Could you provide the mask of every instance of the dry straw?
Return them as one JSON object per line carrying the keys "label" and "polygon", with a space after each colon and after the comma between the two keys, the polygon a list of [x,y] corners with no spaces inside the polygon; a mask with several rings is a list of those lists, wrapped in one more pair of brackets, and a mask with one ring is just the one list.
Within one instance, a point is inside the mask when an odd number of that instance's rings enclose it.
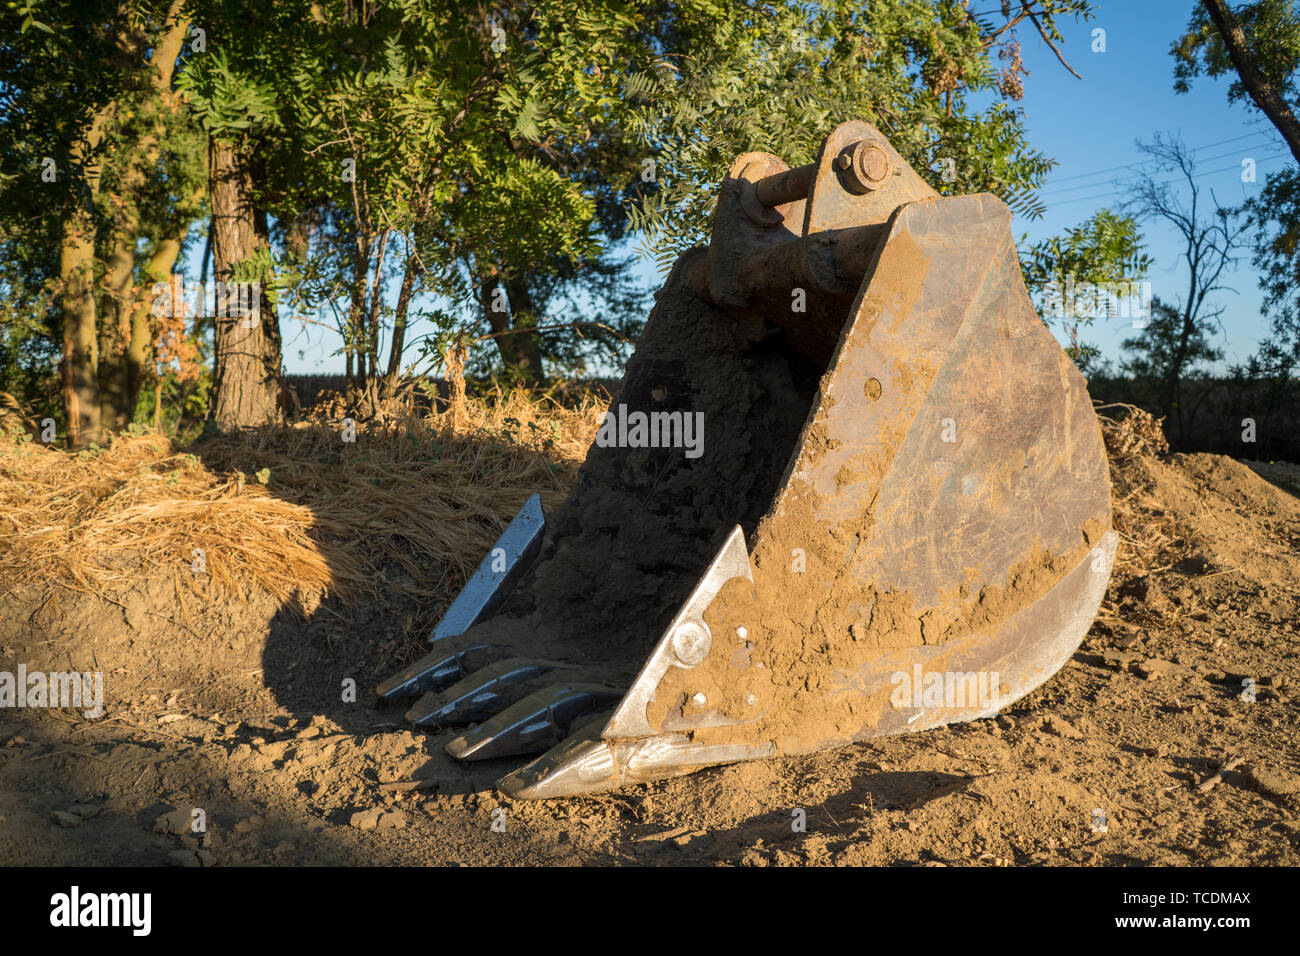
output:
{"label": "dry straw", "polygon": [[[1122,538],[1111,584],[1152,573],[1189,555],[1187,530],[1178,523],[1158,498],[1156,464],[1169,455],[1169,447],[1161,426],[1162,420],[1135,406],[1117,403],[1097,407],[1110,463],[1112,494],[1112,525]],[[1116,418],[1100,413],[1117,410]]]}
{"label": "dry straw", "polygon": [[[540,492],[547,507],[562,501],[599,423],[595,398],[570,409],[515,393],[465,402],[455,413],[418,414],[410,402],[356,428],[354,442],[345,441],[344,421],[325,406],[310,421],[212,439],[183,451],[153,431],[115,437],[105,449],[76,454],[32,441],[25,430],[13,427],[0,440],[0,598],[26,585],[60,584],[101,594],[122,593],[159,574],[205,596],[244,597],[255,585],[281,601],[311,593],[332,593],[347,601],[378,599],[395,590],[417,598],[442,598],[461,584],[529,494]],[[193,573],[198,552],[202,552],[203,574]]]}

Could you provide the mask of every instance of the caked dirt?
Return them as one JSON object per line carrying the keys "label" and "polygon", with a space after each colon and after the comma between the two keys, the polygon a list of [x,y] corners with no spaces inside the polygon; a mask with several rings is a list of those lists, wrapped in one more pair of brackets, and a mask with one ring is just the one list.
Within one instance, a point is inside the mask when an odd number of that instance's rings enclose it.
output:
{"label": "caked dirt", "polygon": [[1074,656],[1055,677],[994,719],[846,747],[837,751],[726,767],[603,796],[538,803],[510,801],[492,783],[520,760],[456,764],[442,750],[456,732],[411,731],[399,705],[379,707],[370,689],[390,672],[410,616],[388,608],[303,596],[297,609],[251,587],[243,599],[179,603],[172,581],[159,577],[124,597],[103,597],[57,585],[11,590],[0,605],[0,667],[103,672],[107,707],[97,720],[66,710],[0,710],[0,864],[455,864],[1300,865],[1300,467],[1251,464],[1213,455],[1167,455],[1133,428],[1108,430],[1121,552],[1101,614]]}

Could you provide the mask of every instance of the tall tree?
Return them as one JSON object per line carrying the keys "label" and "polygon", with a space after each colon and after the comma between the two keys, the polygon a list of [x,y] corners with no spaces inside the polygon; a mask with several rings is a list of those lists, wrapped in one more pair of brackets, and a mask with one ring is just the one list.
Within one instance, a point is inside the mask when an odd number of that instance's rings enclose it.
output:
{"label": "tall tree", "polygon": [[[1194,10],[1186,32],[1173,46],[1176,90],[1186,93],[1197,75],[1233,76],[1228,93],[1230,101],[1250,102],[1266,116],[1285,140],[1293,157],[1300,163],[1300,121],[1296,116],[1300,95],[1297,77],[1300,66],[1300,10],[1294,0],[1257,0],[1231,7],[1223,0],[1205,0]],[[1264,297],[1263,307],[1271,322],[1270,334],[1247,364],[1253,373],[1270,375],[1285,381],[1300,362],[1300,166],[1293,165],[1269,177],[1260,194],[1246,202],[1247,223],[1252,227],[1254,251]]]}
{"label": "tall tree", "polygon": [[[1183,375],[1198,353],[1198,343],[1206,340],[1207,327],[1218,320],[1222,310],[1211,307],[1211,296],[1225,289],[1224,274],[1233,267],[1243,231],[1235,211],[1221,205],[1198,185],[1194,157],[1182,142],[1158,135],[1149,143],[1138,143],[1140,149],[1152,157],[1153,165],[1140,175],[1133,188],[1130,209],[1138,218],[1160,221],[1172,227],[1183,240],[1183,258],[1187,273],[1187,290],[1180,303],[1169,306],[1177,311],[1177,325],[1170,330],[1168,313],[1162,313],[1164,323],[1143,340],[1160,345],[1161,354],[1158,364],[1163,376],[1160,408],[1175,436],[1182,436],[1184,423],[1180,399]],[[1159,177],[1174,173],[1170,181]]]}
{"label": "tall tree", "polygon": [[[619,295],[627,264],[610,251],[631,226],[665,259],[699,240],[707,224],[716,183],[735,152],[764,147],[796,162],[807,160],[817,132],[853,116],[870,118],[944,192],[991,189],[1031,216],[1041,208],[1033,192],[1052,162],[1028,145],[1016,101],[1023,91],[1016,30],[1031,30],[1059,51],[1058,17],[1089,17],[1087,0],[1015,0],[1001,12],[972,12],[950,0],[881,0],[865,6],[832,0],[772,4],[743,0],[555,0],[468,9],[458,0],[403,0],[334,6],[296,0],[188,0],[179,17],[193,26],[174,81],[188,104],[185,115],[207,138],[216,279],[262,283],[259,322],[240,314],[217,318],[213,420],[224,429],[273,420],[280,414],[278,304],[284,291],[339,310],[353,378],[374,383],[384,326],[392,326],[387,378],[392,380],[409,348],[408,315],[429,294],[453,304],[436,313],[442,332],[456,330],[484,343],[526,379],[541,378],[546,361],[580,365],[589,334],[604,347],[632,328],[639,297]],[[101,302],[122,315],[128,262],[144,237],[151,262],[134,264],[135,281],[168,257],[167,237],[101,229],[91,250]],[[85,347],[122,350],[121,318]],[[108,87],[85,100],[92,105],[119,102]],[[104,393],[120,389],[116,377],[100,377]],[[400,282],[395,310],[386,294]]]}
{"label": "tall tree", "polygon": [[1295,79],[1300,63],[1300,14],[1294,0],[1258,0],[1240,5],[1236,11],[1224,0],[1203,0],[1192,15],[1187,31],[1171,48],[1175,59],[1175,90],[1187,92],[1193,79],[1203,73],[1212,77],[1235,75],[1229,88],[1229,100],[1249,100],[1270,120],[1289,146],[1294,158],[1300,163],[1300,121],[1295,114],[1298,92]]}
{"label": "tall tree", "polygon": [[[1032,191],[1052,162],[1028,147],[1014,101],[1022,92],[1015,30],[1027,28],[1059,42],[1055,18],[1091,15],[1088,3],[1018,0],[1005,17],[977,16],[945,1],[888,0],[862,7],[834,2],[779,4],[688,2],[557,2],[466,12],[459,3],[403,3],[353,8],[353,24],[338,22],[336,47],[350,68],[337,70],[307,128],[309,161],[319,166],[335,212],[334,254],[335,287],[349,290],[342,330],[359,378],[373,365],[385,281],[413,260],[426,289],[459,305],[461,320],[522,378],[535,381],[547,356],[572,358],[576,334],[616,341],[624,315],[612,323],[579,322],[559,311],[585,292],[617,293],[610,272],[627,273],[608,253],[631,221],[665,261],[699,240],[707,226],[715,183],[736,151],[765,147],[799,162],[815,144],[808,132],[857,115],[873,119],[946,191],[994,188],[1024,213],[1039,211]],[[401,232],[412,255],[380,261],[383,234]],[[994,93],[994,105],[974,110],[970,94]],[[336,171],[349,162],[355,180],[341,180]]]}
{"label": "tall tree", "polygon": [[[146,1],[44,3],[6,10],[5,21],[22,21],[14,32],[5,31],[0,57],[0,136],[19,175],[0,178],[0,206],[6,210],[0,243],[22,256],[22,266],[53,281],[57,332],[61,342],[61,390],[69,442],[76,447],[101,438],[103,428],[121,425],[130,412],[124,369],[134,283],[134,251],[142,233],[136,191],[168,175],[157,168],[157,145],[176,124],[150,107],[168,87],[179,44],[179,3]],[[16,237],[19,231],[43,234],[51,219],[54,242],[39,247]]]}
{"label": "tall tree", "polygon": [[[169,0],[153,35],[147,63],[111,136],[114,159],[107,163],[105,187],[108,194],[101,234],[106,253],[98,256],[105,264],[99,300],[99,363],[97,380],[102,428],[119,429],[130,423],[152,340],[144,303],[153,282],[141,290],[137,283],[137,247],[143,240],[155,248],[147,267],[155,270],[164,264],[157,257],[157,248],[178,250],[185,233],[156,237],[161,211],[181,205],[189,208],[180,229],[187,230],[198,197],[184,194],[194,171],[184,169],[183,156],[193,137],[178,114],[178,102],[171,85],[187,29],[180,0]],[[174,253],[163,272],[170,272],[175,257]],[[168,188],[157,189],[161,178]]]}
{"label": "tall tree", "polygon": [[270,250],[267,214],[254,204],[257,161],[239,142],[227,142],[215,134],[209,148],[210,189],[212,212],[214,277],[219,284],[214,302],[214,393],[211,417],[221,431],[277,422],[282,416],[281,339],[277,313],[264,285],[269,276],[265,260]]}
{"label": "tall tree", "polygon": [[[432,292],[461,306],[462,315],[443,314],[445,323],[485,327],[505,365],[534,382],[542,375],[542,342],[537,327],[552,275],[578,276],[602,255],[596,196],[607,195],[597,143],[608,143],[620,110],[617,65],[646,55],[646,44],[623,2],[519,4],[504,11],[467,11],[459,3],[400,3],[355,8],[329,22],[339,66],[300,113],[306,170],[296,170],[327,196],[331,214],[316,239],[313,298],[345,292],[340,315],[351,384],[366,388],[377,370],[381,327],[391,316],[394,332],[386,378],[392,381],[400,365],[409,308],[417,292]],[[389,310],[384,291],[397,274],[402,278],[396,310]]]}
{"label": "tall tree", "polygon": [[318,87],[327,37],[319,27],[324,16],[316,5],[303,1],[246,4],[233,0],[190,0],[186,12],[202,32],[202,50],[196,47],[178,82],[192,114],[209,136],[208,169],[212,214],[212,255],[219,296],[214,303],[214,386],[210,417],[217,430],[227,431],[281,421],[286,405],[277,304],[275,258],[270,241],[270,215],[275,197],[267,194],[274,168],[288,165],[301,144],[293,140],[292,115],[300,101]]}
{"label": "tall tree", "polygon": [[1168,404],[1169,382],[1175,381],[1175,399],[1180,398],[1181,385],[1189,375],[1222,358],[1224,354],[1211,341],[1212,329],[1208,323],[1187,324],[1184,308],[1155,299],[1151,302],[1149,319],[1139,333],[1122,341],[1121,346],[1126,355],[1121,364],[1122,371],[1134,378],[1139,389],[1154,385],[1162,405],[1166,428],[1174,439],[1182,438],[1187,432],[1194,414],[1184,409],[1179,399],[1171,410]]}

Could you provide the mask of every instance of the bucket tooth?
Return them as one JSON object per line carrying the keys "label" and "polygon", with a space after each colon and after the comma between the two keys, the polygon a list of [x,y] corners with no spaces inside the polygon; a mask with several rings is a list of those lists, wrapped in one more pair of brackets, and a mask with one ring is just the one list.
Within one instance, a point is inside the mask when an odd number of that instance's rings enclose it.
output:
{"label": "bucket tooth", "polygon": [[770,743],[737,743],[699,744],[684,734],[666,734],[626,741],[608,741],[601,736],[605,721],[601,718],[588,724],[547,753],[501,779],[497,786],[514,799],[549,799],[605,791],[686,774],[705,767],[769,757],[776,752]]}
{"label": "bucket tooth", "polygon": [[[616,709],[603,735],[608,738],[649,736],[657,731],[647,719],[647,711],[662,679],[670,670],[689,671],[713,652],[715,642],[726,642],[726,649],[719,653],[731,653],[731,645],[737,642],[744,644],[747,638],[742,634],[714,635],[704,619],[704,613],[725,584],[733,579],[754,580],[742,528],[735,526],[690,596],[668,627],[626,696]],[[701,706],[707,706],[707,695],[702,695]]]}
{"label": "bucket tooth", "polygon": [[472,672],[507,656],[509,649],[489,644],[472,644],[462,650],[453,651],[444,647],[438,647],[402,671],[389,678],[378,686],[377,695],[385,699],[412,698],[449,687]]}
{"label": "bucket tooth", "polygon": [[495,614],[523,575],[534,562],[539,551],[545,528],[545,520],[539,496],[535,494],[530,497],[493,546],[435,627],[430,642],[459,635]]}
{"label": "bucket tooth", "polygon": [[475,671],[446,690],[425,694],[406,714],[407,719],[420,726],[440,726],[483,721],[531,693],[540,683],[538,679],[562,667],[554,662],[549,661],[508,658]]}
{"label": "bucket tooth", "polygon": [[471,671],[505,655],[486,644],[478,644],[454,652],[436,645],[459,636],[477,624],[489,619],[496,613],[522,577],[535,562],[543,539],[545,520],[539,495],[530,496],[440,619],[429,638],[434,649],[415,663],[382,682],[375,692],[384,699],[417,697],[428,692],[445,688]]}
{"label": "bucket tooth", "polygon": [[623,696],[623,692],[603,685],[572,683],[562,683],[551,685],[526,697],[448,743],[445,748],[448,754],[460,760],[477,760],[542,752],[564,739],[577,723],[601,711],[606,711]]}

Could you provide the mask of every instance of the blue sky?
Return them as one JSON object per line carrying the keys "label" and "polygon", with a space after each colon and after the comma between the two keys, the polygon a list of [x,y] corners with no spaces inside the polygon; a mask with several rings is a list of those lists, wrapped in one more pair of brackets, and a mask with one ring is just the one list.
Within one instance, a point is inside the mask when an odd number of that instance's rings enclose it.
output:
{"label": "blue sky", "polygon": [[[1026,81],[1024,108],[1029,141],[1059,162],[1041,190],[1048,214],[1036,222],[1016,221],[1016,237],[1026,232],[1032,241],[1057,234],[1089,217],[1098,207],[1121,204],[1144,156],[1135,146],[1135,139],[1149,140],[1157,130],[1180,137],[1188,146],[1196,148],[1198,184],[1224,205],[1237,205],[1263,188],[1267,176],[1284,168],[1290,156],[1279,134],[1252,105],[1227,100],[1228,81],[1199,77],[1188,94],[1175,94],[1170,46],[1184,31],[1195,3],[1189,0],[1102,0],[1092,23],[1065,28],[1064,54],[1083,79],[1069,75],[1034,31],[1019,31],[1023,58],[1032,75]],[[1214,303],[1225,307],[1222,334],[1214,336],[1229,360],[1247,357],[1268,328],[1261,315],[1257,273],[1247,246],[1240,250],[1238,266],[1225,280],[1237,293],[1221,292]],[[1142,225],[1148,253],[1156,260],[1148,275],[1153,294],[1166,301],[1182,301],[1188,274],[1181,260],[1181,244],[1172,227],[1153,221]],[[1097,324],[1084,334],[1110,357],[1118,356],[1120,340],[1134,333],[1126,321]],[[1256,183],[1242,183],[1242,160],[1256,160]],[[1105,52],[1092,52],[1092,29],[1105,29]]]}
{"label": "blue sky", "polygon": [[[1268,175],[1283,169],[1290,157],[1279,135],[1257,110],[1245,103],[1227,103],[1227,80],[1198,79],[1189,94],[1175,94],[1170,44],[1185,30],[1195,0],[1099,0],[1097,18],[1084,25],[1063,24],[1065,56],[1083,78],[1077,80],[1062,67],[1031,26],[1018,30],[1023,59],[1029,71],[1023,107],[1029,142],[1059,162],[1040,192],[1048,213],[1036,222],[1018,218],[1013,226],[1016,238],[1045,239],[1087,219],[1098,209],[1123,203],[1129,183],[1147,159],[1134,144],[1159,132],[1179,137],[1196,151],[1198,183],[1225,205],[1235,205],[1262,189]],[[1213,304],[1224,306],[1223,331],[1213,336],[1230,361],[1248,357],[1267,328],[1261,315],[1257,276],[1247,246],[1240,249],[1238,265],[1225,279],[1236,292],[1221,292]],[[1168,302],[1182,301],[1187,275],[1176,234],[1164,223],[1143,223],[1148,252],[1155,261],[1148,275],[1153,294]],[[314,325],[305,336],[298,323],[285,322],[285,364],[291,373],[341,373],[343,357],[330,355],[340,344],[337,335]],[[1112,360],[1120,355],[1119,342],[1134,333],[1126,319],[1092,325],[1083,335]],[[650,262],[637,265],[637,278],[654,289],[663,282]],[[1257,182],[1242,183],[1242,160],[1249,158],[1256,162]],[[1104,30],[1105,52],[1093,52],[1095,29]],[[973,0],[977,11],[993,4],[993,0]],[[428,330],[415,324],[407,341]]]}

